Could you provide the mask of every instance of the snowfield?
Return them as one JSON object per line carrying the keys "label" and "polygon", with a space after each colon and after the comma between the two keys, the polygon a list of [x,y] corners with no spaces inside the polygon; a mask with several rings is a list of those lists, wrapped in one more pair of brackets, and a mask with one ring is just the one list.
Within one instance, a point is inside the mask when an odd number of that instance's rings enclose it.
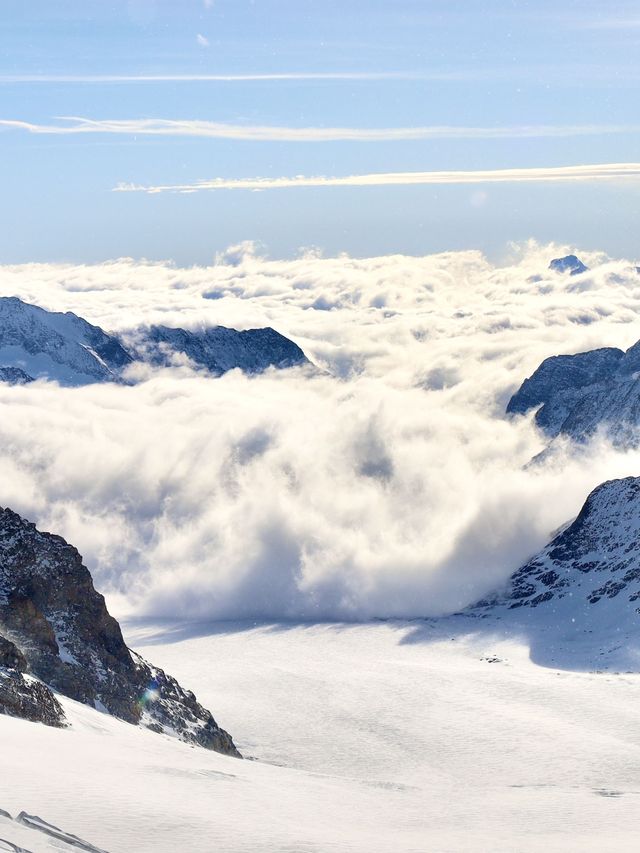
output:
{"label": "snowfield", "polygon": [[[0,807],[14,816],[24,810],[111,853],[174,851],[241,853],[351,851],[366,853],[492,851],[624,851],[637,849],[637,810],[640,797],[640,674],[582,671],[581,641],[576,640],[575,669],[556,670],[531,663],[527,644],[496,622],[484,622],[475,634],[463,632],[464,622],[454,618],[435,622],[258,626],[248,623],[123,625],[128,643],[189,686],[233,736],[246,761],[229,758],[133,727],[62,697],[72,728],[59,730],[0,716],[1,760]],[[33,852],[78,849],[0,816],[0,838]]]}

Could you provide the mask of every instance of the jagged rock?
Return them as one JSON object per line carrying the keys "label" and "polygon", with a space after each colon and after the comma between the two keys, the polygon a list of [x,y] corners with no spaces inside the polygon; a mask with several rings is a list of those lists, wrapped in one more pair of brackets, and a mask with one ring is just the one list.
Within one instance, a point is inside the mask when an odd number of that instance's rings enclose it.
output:
{"label": "jagged rock", "polygon": [[22,385],[34,381],[33,377],[29,375],[21,368],[7,366],[9,367],[0,367],[0,382],[12,385]]}
{"label": "jagged rock", "polygon": [[561,273],[569,272],[571,276],[577,275],[582,273],[588,271],[588,267],[575,255],[568,255],[561,258],[553,259],[549,265],[549,269]]}
{"label": "jagged rock", "polygon": [[5,669],[0,665],[0,713],[43,724],[56,727],[64,727],[66,723],[64,712],[60,704],[48,686],[36,679],[25,675],[16,669]]}
{"label": "jagged rock", "polygon": [[271,328],[254,329],[239,331],[221,326],[217,326],[194,331],[157,325],[134,331],[123,339],[138,359],[165,366],[174,363],[176,354],[185,356],[196,365],[205,368],[217,376],[236,367],[247,373],[259,373],[270,367],[284,368],[309,363],[303,352],[295,343]]}
{"label": "jagged rock", "polygon": [[546,547],[513,574],[505,589],[481,601],[471,609],[488,611],[546,608],[553,612],[558,623],[570,626],[586,619],[597,620],[599,611],[607,605],[606,618],[615,625],[640,624],[640,478],[630,477],[603,483],[591,492],[577,518],[557,535]]}
{"label": "jagged rock", "polygon": [[0,364],[19,369],[29,377],[44,377],[55,380],[64,385],[81,385],[98,381],[114,380],[122,368],[131,362],[131,358],[117,339],[72,313],[54,313],[24,302],[16,297],[0,297]]}
{"label": "jagged rock", "polygon": [[511,398],[507,407],[507,414],[524,413],[540,405],[535,417],[536,423],[551,439],[562,434],[582,443],[600,429],[604,429],[614,444],[625,447],[636,446],[640,441],[640,380],[638,376],[640,369],[640,341],[624,352],[615,348],[604,348],[573,355],[554,356],[546,359]]}
{"label": "jagged rock", "polygon": [[227,754],[239,755],[230,736],[217,725],[211,714],[172,678],[131,652],[125,644],[117,621],[108,613],[103,596],[95,590],[90,574],[77,550],[60,537],[38,531],[34,525],[8,509],[0,509],[0,629],[7,640],[17,648],[26,661],[29,672],[63,695],[101,709],[131,723],[143,725]]}

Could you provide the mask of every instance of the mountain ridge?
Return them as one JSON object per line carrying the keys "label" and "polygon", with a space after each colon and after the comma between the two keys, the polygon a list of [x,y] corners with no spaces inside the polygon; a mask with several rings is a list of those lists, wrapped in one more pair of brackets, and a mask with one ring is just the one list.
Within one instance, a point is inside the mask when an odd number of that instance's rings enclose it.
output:
{"label": "mountain ridge", "polygon": [[182,357],[216,377],[236,367],[250,374],[261,372],[271,367],[279,369],[310,364],[301,348],[288,338],[270,327],[240,331],[221,326],[213,326],[194,331],[157,325],[142,327],[118,334],[110,334],[73,313],[52,312],[14,297],[0,297],[0,380],[12,384],[24,384],[35,379],[53,380],[67,386],[80,386],[98,382],[124,382],[123,374],[134,362],[144,362],[156,366],[171,366]]}

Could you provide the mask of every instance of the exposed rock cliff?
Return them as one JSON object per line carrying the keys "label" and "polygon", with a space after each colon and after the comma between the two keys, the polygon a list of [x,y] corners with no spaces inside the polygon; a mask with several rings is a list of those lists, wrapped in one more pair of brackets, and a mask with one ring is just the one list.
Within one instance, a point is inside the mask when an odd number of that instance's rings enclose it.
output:
{"label": "exposed rock cliff", "polygon": [[38,531],[34,525],[8,509],[0,509],[0,636],[0,664],[5,672],[31,675],[55,691],[126,720],[227,754],[238,755],[231,737],[217,725],[211,714],[198,703],[193,693],[184,689],[171,677],[134,654],[125,645],[119,625],[106,609],[104,598],[94,588],[90,574],[76,549],[57,536]]}

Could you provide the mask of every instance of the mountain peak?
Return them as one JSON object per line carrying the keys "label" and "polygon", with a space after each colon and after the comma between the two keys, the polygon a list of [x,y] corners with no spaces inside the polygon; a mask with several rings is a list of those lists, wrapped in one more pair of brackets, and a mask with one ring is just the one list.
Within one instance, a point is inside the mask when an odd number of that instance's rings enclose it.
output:
{"label": "mountain peak", "polygon": [[551,260],[549,267],[550,270],[560,273],[564,273],[569,272],[571,276],[580,274],[588,271],[588,267],[575,255],[572,254]]}

